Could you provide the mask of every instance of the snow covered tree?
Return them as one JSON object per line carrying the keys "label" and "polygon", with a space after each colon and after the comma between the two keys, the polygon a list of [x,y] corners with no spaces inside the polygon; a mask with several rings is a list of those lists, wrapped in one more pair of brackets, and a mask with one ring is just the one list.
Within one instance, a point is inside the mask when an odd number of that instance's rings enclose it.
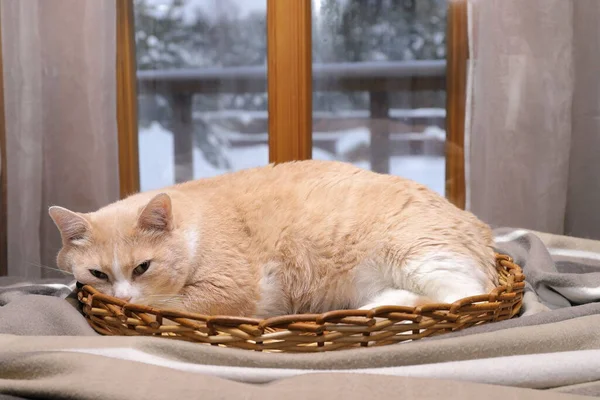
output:
{"label": "snow covered tree", "polygon": [[313,18],[313,59],[320,62],[391,61],[417,59],[443,59],[445,55],[446,12],[447,0],[362,0],[358,1],[322,0],[318,18]]}
{"label": "snow covered tree", "polygon": [[142,70],[149,69],[165,69],[186,67],[188,62],[186,54],[194,32],[184,20],[183,11],[184,0],[174,0],[170,3],[157,5],[146,0],[135,0],[134,6],[136,35],[135,33],[138,69]]}

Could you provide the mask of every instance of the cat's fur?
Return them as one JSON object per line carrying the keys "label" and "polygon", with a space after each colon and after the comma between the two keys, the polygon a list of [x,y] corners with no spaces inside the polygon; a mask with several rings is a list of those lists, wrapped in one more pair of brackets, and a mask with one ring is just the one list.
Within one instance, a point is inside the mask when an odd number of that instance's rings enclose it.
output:
{"label": "cat's fur", "polygon": [[[101,291],[135,303],[156,304],[158,299],[173,299],[168,305],[199,313],[265,317],[291,313],[316,313],[345,308],[369,308],[381,305],[417,305],[428,302],[452,302],[463,297],[487,293],[497,284],[491,229],[470,213],[459,209],[440,196],[420,184],[395,176],[373,173],[341,162],[301,161],[250,169],[172,186],[161,190],[136,194],[87,215],[52,206],[49,212],[62,234],[63,246],[57,257],[58,267],[73,273],[78,281],[92,285]],[[152,262],[146,273],[133,277],[132,270],[148,259]],[[110,278],[106,281],[91,276],[90,269],[103,271]]]}

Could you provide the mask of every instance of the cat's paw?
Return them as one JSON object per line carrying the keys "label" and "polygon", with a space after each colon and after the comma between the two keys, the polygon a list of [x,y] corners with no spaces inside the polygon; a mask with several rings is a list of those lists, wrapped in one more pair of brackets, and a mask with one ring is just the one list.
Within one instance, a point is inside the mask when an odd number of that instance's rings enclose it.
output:
{"label": "cat's paw", "polygon": [[431,300],[424,296],[406,290],[398,289],[388,289],[379,293],[368,301],[370,302],[359,308],[361,310],[368,310],[383,306],[402,306],[413,307],[426,304],[431,302]]}

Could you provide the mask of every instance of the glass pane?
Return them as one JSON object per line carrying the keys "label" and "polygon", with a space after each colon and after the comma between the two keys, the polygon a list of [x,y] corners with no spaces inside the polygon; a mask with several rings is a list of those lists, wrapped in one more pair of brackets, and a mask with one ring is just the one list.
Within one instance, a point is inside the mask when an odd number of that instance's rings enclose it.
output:
{"label": "glass pane", "polygon": [[313,106],[313,158],[343,160],[371,170],[403,176],[424,184],[443,195],[445,190],[445,42],[447,0],[313,0],[313,71],[314,83]]}
{"label": "glass pane", "polygon": [[135,0],[135,18],[138,77],[140,177],[142,190],[158,188],[178,182],[217,175],[225,172],[267,164],[268,158],[266,71],[266,0]]}

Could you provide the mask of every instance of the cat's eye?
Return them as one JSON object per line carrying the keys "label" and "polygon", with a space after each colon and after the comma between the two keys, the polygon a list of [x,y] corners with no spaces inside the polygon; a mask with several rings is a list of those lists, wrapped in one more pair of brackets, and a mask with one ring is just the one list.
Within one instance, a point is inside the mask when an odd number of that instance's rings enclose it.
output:
{"label": "cat's eye", "polygon": [[90,269],[89,272],[95,277],[102,280],[108,280],[108,275],[100,271],[94,269]]}
{"label": "cat's eye", "polygon": [[150,261],[145,261],[137,266],[133,271],[134,276],[139,276],[143,274],[149,269],[150,265]]}

